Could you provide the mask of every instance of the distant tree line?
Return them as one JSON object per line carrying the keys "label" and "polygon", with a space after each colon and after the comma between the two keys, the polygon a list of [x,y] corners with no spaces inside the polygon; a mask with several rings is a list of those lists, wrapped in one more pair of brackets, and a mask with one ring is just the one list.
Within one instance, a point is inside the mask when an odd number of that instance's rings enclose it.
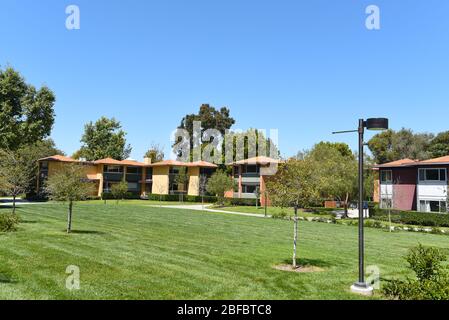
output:
{"label": "distant tree line", "polygon": [[449,131],[440,132],[436,135],[429,133],[416,133],[409,129],[404,128],[398,131],[390,130],[375,135],[368,143],[369,148],[373,155],[374,160],[377,164],[381,164],[406,158],[421,160],[425,160],[449,155]]}

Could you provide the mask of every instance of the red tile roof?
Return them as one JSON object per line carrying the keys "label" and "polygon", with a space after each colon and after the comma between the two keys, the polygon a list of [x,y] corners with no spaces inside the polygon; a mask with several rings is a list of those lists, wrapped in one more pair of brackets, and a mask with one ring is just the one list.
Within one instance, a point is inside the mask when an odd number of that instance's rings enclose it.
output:
{"label": "red tile roof", "polygon": [[51,161],[68,162],[78,162],[78,160],[68,157],[61,155],[56,155],[52,156],[40,159],[37,161]]}
{"label": "red tile roof", "polygon": [[427,160],[423,161],[422,160],[419,164],[425,165],[434,164],[449,164],[449,156],[443,156],[445,157],[441,157]]}
{"label": "red tile roof", "polygon": [[380,168],[389,167],[387,168],[394,167],[398,167],[409,166],[415,164],[419,162],[418,160],[414,160],[406,158],[407,159],[403,159],[375,166],[376,168]]}
{"label": "red tile roof", "polygon": [[282,162],[278,159],[276,159],[264,156],[256,156],[258,157],[254,157],[238,161],[230,164],[232,165],[236,165],[251,164],[255,164],[266,165],[272,163],[278,163]]}
{"label": "red tile roof", "polygon": [[198,167],[213,168],[217,168],[218,166],[212,163],[204,161],[190,162],[185,162],[174,160],[164,160],[164,161],[153,163],[147,166],[155,167],[166,166],[170,166],[191,167]]}

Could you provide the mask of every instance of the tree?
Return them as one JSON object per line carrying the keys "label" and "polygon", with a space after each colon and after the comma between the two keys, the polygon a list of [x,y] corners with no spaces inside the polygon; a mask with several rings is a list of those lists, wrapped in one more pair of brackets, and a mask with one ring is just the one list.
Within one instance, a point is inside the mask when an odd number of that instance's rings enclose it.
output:
{"label": "tree", "polygon": [[53,93],[48,87],[44,86],[38,90],[33,86],[26,83],[24,78],[17,71],[9,67],[4,70],[0,69],[0,149],[17,150],[20,146],[41,140],[49,136],[54,122],[54,109],[55,97]]}
{"label": "tree", "polygon": [[431,155],[432,158],[436,158],[445,156],[449,155],[449,131],[445,131],[438,134],[431,142],[429,147],[429,151]]}
{"label": "tree", "polygon": [[63,151],[59,150],[51,139],[45,139],[47,140],[38,141],[32,144],[21,146],[17,151],[22,161],[24,173],[25,171],[28,176],[29,183],[26,189],[26,195],[28,199],[37,196],[43,196],[41,195],[36,195],[37,178],[36,172],[38,172],[39,163],[38,160],[44,158],[58,154],[60,155],[64,155]]}
{"label": "tree", "polygon": [[208,104],[201,104],[198,114],[189,114],[182,118],[179,128],[182,129],[186,129],[189,133],[192,138],[193,134],[193,121],[201,121],[202,131],[209,129],[216,129],[221,132],[222,135],[224,135],[226,130],[231,128],[235,121],[230,115],[230,111],[227,107],[223,107],[219,110],[218,110]]}
{"label": "tree", "polygon": [[319,178],[321,182],[318,186],[319,191],[322,198],[330,198],[339,200],[343,202],[345,210],[345,216],[347,215],[349,202],[352,197],[358,194],[357,182],[358,172],[358,164],[355,156],[347,145],[343,143],[336,143],[322,142],[315,145],[313,149],[307,153],[306,157],[309,161],[313,162],[316,169],[315,175]]}
{"label": "tree", "polygon": [[187,168],[185,167],[180,167],[178,173],[174,178],[174,183],[183,187],[182,190],[183,192],[180,193],[181,202],[183,202],[184,197],[183,199],[184,194],[183,193],[185,190],[185,186],[186,184],[189,180],[189,178],[187,174]]}
{"label": "tree", "polygon": [[286,162],[279,164],[277,173],[268,180],[266,184],[267,191],[273,204],[282,207],[295,207],[294,226],[293,253],[293,268],[297,268],[297,251],[298,229],[298,208],[313,205],[320,201],[319,185],[320,185],[319,177],[315,174],[317,170],[316,163],[307,159],[301,160],[291,159]]}
{"label": "tree", "polygon": [[153,142],[148,150],[145,155],[146,158],[150,158],[152,163],[155,163],[160,162],[164,160],[165,156],[163,149],[159,144]]}
{"label": "tree", "polygon": [[91,182],[87,181],[83,166],[75,163],[63,165],[55,174],[50,176],[46,182],[45,188],[51,199],[55,201],[68,202],[67,234],[72,231],[72,217],[73,205],[75,201],[79,201],[87,199],[95,190],[94,186]]}
{"label": "tree", "polygon": [[233,189],[234,185],[234,178],[230,176],[223,170],[217,170],[209,179],[207,183],[206,190],[210,193],[216,195],[218,200],[217,203],[220,205],[224,205],[225,195],[226,192]]}
{"label": "tree", "polygon": [[375,135],[368,143],[369,148],[373,154],[376,163],[381,164],[406,158],[424,160],[429,158],[430,154],[428,151],[430,144],[433,138],[433,134],[423,133],[415,134],[412,130],[404,128],[397,132],[391,129]]}
{"label": "tree", "polygon": [[89,161],[92,161],[110,157],[117,160],[123,160],[129,157],[132,149],[131,146],[126,144],[126,134],[122,129],[120,122],[113,118],[109,119],[105,117],[102,117],[94,123],[90,122],[85,125],[85,131],[81,139],[82,145],[81,149],[74,154],[79,158],[84,158]]}
{"label": "tree", "polygon": [[204,210],[204,197],[207,190],[206,191],[208,179],[206,175],[202,174],[204,175],[200,175],[199,180],[199,193],[201,197],[202,201],[202,206]]}
{"label": "tree", "polygon": [[20,195],[26,192],[29,186],[30,178],[26,169],[26,163],[19,153],[14,151],[4,150],[0,150],[0,190],[1,190],[8,195],[13,197],[13,214],[16,210],[16,198]]}
{"label": "tree", "polygon": [[122,201],[126,196],[128,192],[128,184],[126,181],[122,181],[118,183],[112,185],[111,190],[113,196],[116,200],[117,205],[121,199]]}
{"label": "tree", "polygon": [[[266,137],[263,131],[251,128],[244,132],[233,132],[224,138],[232,139],[232,143],[233,153],[232,152],[233,161],[238,161],[240,160],[258,156],[266,156],[270,157],[275,158],[280,156],[280,152],[277,146],[272,139]],[[242,145],[244,150],[238,150],[239,147],[241,149]]]}
{"label": "tree", "polygon": [[[224,136],[226,130],[230,129],[235,122],[235,121],[230,115],[230,111],[227,107],[223,107],[219,110],[218,110],[208,104],[201,104],[198,114],[188,114],[183,117],[180,124],[177,128],[187,130],[191,139],[190,138],[190,143],[191,157],[193,157],[193,149],[194,145],[193,132],[193,125],[195,121],[201,122],[201,136],[205,130],[212,129],[216,129]],[[206,145],[210,144],[210,141],[205,143],[201,143],[202,151]],[[175,141],[175,145],[179,145],[180,141]]]}

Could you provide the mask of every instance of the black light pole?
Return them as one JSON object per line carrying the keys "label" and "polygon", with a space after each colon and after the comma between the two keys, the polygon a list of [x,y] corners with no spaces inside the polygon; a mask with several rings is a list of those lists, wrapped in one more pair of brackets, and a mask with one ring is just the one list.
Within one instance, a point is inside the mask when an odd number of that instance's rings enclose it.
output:
{"label": "black light pole", "polygon": [[363,204],[364,186],[364,131],[366,127],[369,130],[386,130],[389,126],[389,121],[385,118],[373,118],[365,120],[359,118],[359,125],[357,130],[333,132],[335,134],[353,132],[358,132],[359,138],[359,157],[358,162],[359,174],[359,199],[358,203],[359,211],[358,236],[359,246],[359,279],[351,288],[352,292],[363,294],[372,294],[373,288],[368,285],[365,281],[364,252],[364,208]]}

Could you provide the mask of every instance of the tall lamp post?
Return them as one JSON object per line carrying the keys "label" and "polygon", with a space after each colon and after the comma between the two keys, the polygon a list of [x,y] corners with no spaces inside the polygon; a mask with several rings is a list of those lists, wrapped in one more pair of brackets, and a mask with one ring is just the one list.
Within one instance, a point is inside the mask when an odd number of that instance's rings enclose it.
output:
{"label": "tall lamp post", "polygon": [[371,118],[366,120],[360,119],[358,129],[353,130],[333,132],[333,134],[337,134],[354,132],[358,132],[359,138],[359,157],[358,161],[359,177],[359,201],[358,205],[359,211],[358,237],[359,245],[359,280],[351,286],[351,292],[367,295],[371,295],[373,291],[373,288],[365,282],[364,252],[364,207],[363,205],[364,185],[364,134],[365,128],[369,130],[387,130],[389,127],[389,120],[385,118]]}

